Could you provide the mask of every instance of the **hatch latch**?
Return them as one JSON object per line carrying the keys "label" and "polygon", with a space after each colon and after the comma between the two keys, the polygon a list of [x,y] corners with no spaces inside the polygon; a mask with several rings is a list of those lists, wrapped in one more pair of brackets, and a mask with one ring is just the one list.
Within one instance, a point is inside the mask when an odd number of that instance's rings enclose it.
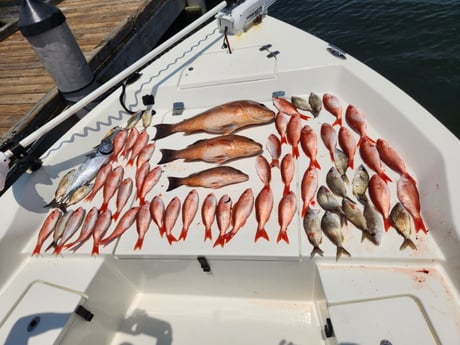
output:
{"label": "hatch latch", "polygon": [[75,313],[81,317],[86,321],[90,322],[93,319],[94,315],[93,313],[92,313],[87,309],[81,305],[78,305],[76,309],[75,308]]}

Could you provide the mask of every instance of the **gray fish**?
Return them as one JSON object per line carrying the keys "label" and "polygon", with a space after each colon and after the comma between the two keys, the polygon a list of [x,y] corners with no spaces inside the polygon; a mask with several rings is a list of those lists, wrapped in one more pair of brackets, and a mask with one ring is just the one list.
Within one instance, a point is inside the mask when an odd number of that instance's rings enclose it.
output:
{"label": "gray fish", "polygon": [[348,221],[349,221],[358,229],[362,231],[362,235],[361,242],[366,238],[375,243],[373,236],[368,230],[367,222],[365,217],[363,213],[356,203],[352,202],[349,200],[344,198],[342,201],[342,208]]}
{"label": "gray fish", "polygon": [[315,118],[318,116],[322,108],[322,99],[316,94],[312,92],[311,92],[309,96],[309,97],[308,101],[311,107],[311,112]]}
{"label": "gray fish", "polygon": [[328,188],[323,185],[319,187],[317,194],[317,200],[320,206],[326,211],[328,211],[336,213],[340,215],[344,215],[340,202],[335,198],[333,194]]}
{"label": "gray fish", "polygon": [[367,198],[364,193],[363,195],[366,199],[363,199],[364,207],[363,214],[366,220],[367,228],[367,234],[370,235],[365,237],[376,245],[380,245],[383,233],[384,233],[384,227],[382,217],[380,214],[371,203]]}
{"label": "gray fish", "polygon": [[313,246],[313,250],[311,251],[310,258],[312,258],[317,254],[323,256],[324,254],[323,250],[321,250],[319,246],[322,242],[322,236],[321,223],[320,210],[316,209],[308,208],[308,209],[303,219],[303,227],[309,241]]}
{"label": "gray fish", "polygon": [[400,247],[400,251],[404,249],[408,246],[415,250],[417,249],[414,243],[410,238],[411,233],[412,229],[411,217],[407,210],[403,207],[401,203],[397,202],[390,212],[390,218],[392,223],[397,232],[405,239]]}
{"label": "gray fish", "polygon": [[336,258],[336,262],[343,255],[352,256],[343,246],[344,236],[341,230],[340,220],[339,220],[338,216],[331,212],[326,211],[321,220],[321,228],[326,235],[329,239],[337,247]]}
{"label": "gray fish", "polygon": [[63,206],[68,207],[77,203],[84,199],[91,191],[94,185],[89,183],[81,186],[74,190],[66,202]]}
{"label": "gray fish", "polygon": [[347,195],[347,189],[345,183],[342,178],[340,173],[339,172],[335,167],[331,167],[328,172],[326,176],[326,183],[329,188],[334,194],[343,198],[346,198],[353,202]]}
{"label": "gray fish", "polygon": [[350,183],[347,175],[346,174],[348,167],[348,158],[343,151],[338,148],[335,148],[334,153],[334,164],[336,168],[340,174],[342,179],[346,184]]}
{"label": "gray fish", "polygon": [[55,192],[55,195],[53,200],[49,203],[44,206],[45,207],[55,207],[54,205],[58,204],[58,202],[57,201],[62,199],[65,195],[67,191],[69,184],[72,181],[73,177],[74,172],[75,174],[75,169],[72,169],[64,175],[62,179],[61,179]]}
{"label": "gray fish", "polygon": [[146,109],[147,110],[144,110],[141,117],[142,117],[142,124],[145,129],[149,128],[151,124],[153,116],[153,115],[152,111],[150,111]]}
{"label": "gray fish", "polygon": [[55,226],[53,234],[53,240],[51,244],[47,247],[45,251],[47,251],[51,248],[53,247],[55,248],[66,227],[67,224],[72,216],[74,212],[73,210],[69,210],[62,215],[57,222],[56,226]]}
{"label": "gray fish", "polygon": [[352,183],[352,192],[353,194],[358,200],[359,201],[364,204],[367,198],[365,194],[368,187],[370,177],[365,167],[361,164],[358,168],[353,178]]}
{"label": "gray fish", "polygon": [[291,99],[291,103],[298,109],[300,109],[306,111],[312,111],[312,109],[310,105],[306,99],[298,96],[292,96]]}

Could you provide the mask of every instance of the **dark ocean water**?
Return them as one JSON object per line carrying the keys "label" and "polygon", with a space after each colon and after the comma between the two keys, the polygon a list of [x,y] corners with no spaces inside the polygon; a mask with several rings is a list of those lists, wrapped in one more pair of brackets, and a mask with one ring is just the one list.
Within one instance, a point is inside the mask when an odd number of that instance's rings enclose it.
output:
{"label": "dark ocean water", "polygon": [[460,0],[401,0],[397,1],[359,0],[348,1],[332,0],[279,0],[268,9],[270,15],[311,33],[340,48],[372,68],[397,85],[429,111],[460,139],[460,42]]}

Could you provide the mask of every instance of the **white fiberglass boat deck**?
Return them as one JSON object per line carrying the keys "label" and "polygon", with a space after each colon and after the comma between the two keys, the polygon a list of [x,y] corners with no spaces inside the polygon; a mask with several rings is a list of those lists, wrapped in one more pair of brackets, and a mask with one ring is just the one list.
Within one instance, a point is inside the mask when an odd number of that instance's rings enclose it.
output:
{"label": "white fiberglass boat deck", "polygon": [[[274,196],[274,206],[266,228],[270,240],[253,241],[258,224],[253,209],[244,227],[224,246],[212,247],[220,231],[215,221],[212,226],[212,241],[204,241],[204,227],[200,212],[202,203],[211,191],[218,199],[228,193],[234,205],[245,189],[251,188],[255,199],[263,187],[256,169],[256,157],[241,158],[224,163],[246,173],[249,180],[213,190],[197,186],[200,209],[191,224],[186,240],[168,243],[152,221],[141,249],[133,250],[138,236],[134,223],[120,238],[101,248],[98,256],[92,256],[92,238],[74,252],[64,250],[58,257],[50,251],[31,257],[40,229],[50,210],[42,207],[52,200],[59,181],[67,172],[81,164],[85,157],[112,127],[125,125],[130,115],[119,104],[119,90],[110,96],[75,126],[43,156],[43,168],[21,177],[0,199],[2,218],[0,233],[0,343],[11,344],[163,344],[457,344],[460,334],[459,290],[460,286],[460,233],[458,161],[459,141],[425,110],[391,83],[348,55],[343,59],[330,53],[328,43],[268,16],[261,23],[238,35],[228,36],[229,50],[222,47],[224,36],[214,20],[145,68],[140,79],[127,86],[125,104],[131,110],[143,110],[142,96],[155,96],[153,124],[178,122],[218,105],[237,100],[254,100],[277,112],[272,102],[272,95],[309,97],[310,92],[335,94],[342,102],[343,110],[351,103],[366,115],[369,138],[385,138],[404,157],[410,173],[417,182],[427,234],[413,231],[410,236],[417,248],[400,249],[403,238],[393,228],[383,233],[380,245],[361,240],[361,232],[350,223],[341,230],[344,234],[343,247],[352,254],[336,260],[336,247],[325,235],[320,246],[325,255],[309,258],[312,248],[303,229],[301,188],[303,175],[310,162],[301,149],[290,188],[296,195],[297,211],[288,227],[289,243],[276,240],[280,229],[278,208],[284,188],[279,168],[272,168],[271,188]],[[166,205],[176,196],[183,202],[192,187],[183,186],[167,192],[169,176],[186,176],[216,165],[203,162],[185,162],[181,159],[161,165],[162,173],[159,181],[146,197],[149,202],[158,194]],[[326,185],[326,173],[334,164],[320,138],[321,124],[334,122],[335,118],[323,107],[318,116],[302,123],[312,126],[318,138],[319,185]],[[149,162],[153,169],[162,157],[161,149],[180,149],[199,140],[216,136],[208,133],[174,134],[155,141],[155,151]],[[265,144],[269,135],[278,133],[272,123],[242,129],[237,133],[251,138],[263,146],[265,159],[271,159]],[[389,183],[391,206],[398,202],[396,186],[399,176],[389,168],[384,169],[393,181]],[[91,202],[81,201],[68,209],[100,207],[104,195],[100,191]],[[126,177],[135,178],[136,169],[120,158],[112,167],[122,166]],[[354,168],[346,171],[350,182],[362,160],[357,150]],[[177,239],[181,231],[182,221],[180,216],[171,232]],[[124,211],[139,204],[132,194]],[[185,106],[181,115],[173,115],[179,101]],[[281,159],[291,152],[291,145],[284,144]],[[155,136],[155,128],[148,126],[149,140]],[[114,197],[108,208],[116,212]],[[43,250],[52,242],[50,237],[44,244]],[[353,200],[350,183],[347,192]],[[107,235],[116,227],[113,221]],[[310,207],[321,209],[315,201]]]}

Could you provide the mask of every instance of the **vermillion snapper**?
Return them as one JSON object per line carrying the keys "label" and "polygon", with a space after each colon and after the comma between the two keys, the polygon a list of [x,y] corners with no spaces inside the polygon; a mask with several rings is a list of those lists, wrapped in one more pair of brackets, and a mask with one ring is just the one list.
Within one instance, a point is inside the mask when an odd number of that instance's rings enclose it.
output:
{"label": "vermillion snapper", "polygon": [[262,104],[248,100],[239,100],[217,106],[207,110],[190,118],[174,124],[158,124],[154,126],[157,130],[155,135],[154,140],[166,137],[177,132],[183,132],[187,134],[204,131],[204,132],[216,134],[229,134],[243,127],[254,125],[270,123],[275,120],[275,113]]}

